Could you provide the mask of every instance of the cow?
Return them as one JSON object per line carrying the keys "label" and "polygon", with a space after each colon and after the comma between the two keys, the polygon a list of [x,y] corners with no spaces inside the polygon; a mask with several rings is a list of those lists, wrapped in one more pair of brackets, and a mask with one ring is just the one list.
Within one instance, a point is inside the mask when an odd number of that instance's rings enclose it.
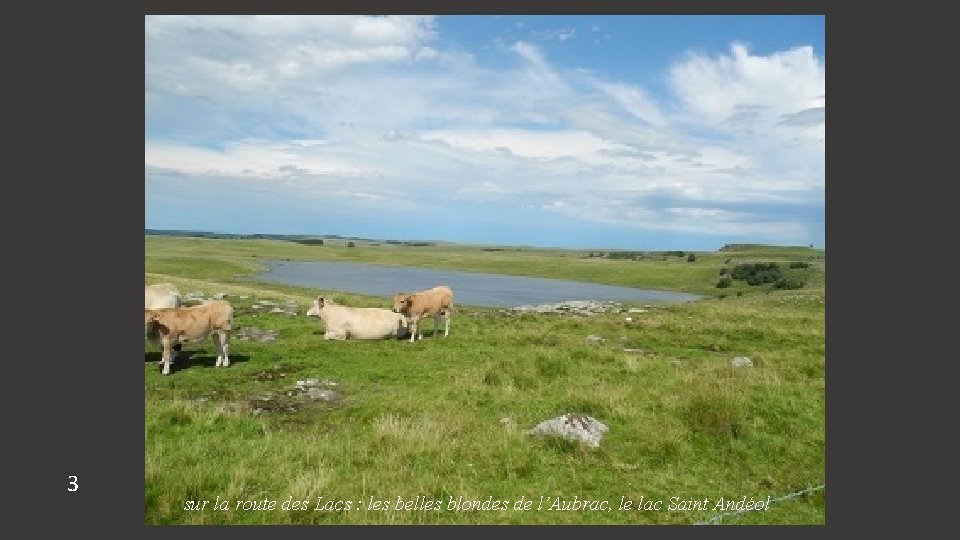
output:
{"label": "cow", "polygon": [[411,293],[401,292],[395,294],[393,311],[402,315],[406,318],[410,333],[410,343],[414,342],[417,338],[422,339],[422,325],[417,324],[423,317],[434,316],[434,337],[438,332],[441,315],[445,321],[444,337],[449,336],[450,321],[453,305],[453,293],[449,287],[441,285],[428,290]]}
{"label": "cow", "polygon": [[145,309],[154,309],[178,307],[182,306],[180,293],[177,287],[170,283],[159,283],[157,284],[145,286]]}
{"label": "cow", "polygon": [[399,337],[404,337],[406,332],[406,320],[403,316],[386,309],[353,307],[337,304],[322,296],[318,296],[314,301],[312,306],[305,315],[321,318],[325,327],[324,340],[343,340],[350,338],[365,340],[372,340]]}
{"label": "cow", "polygon": [[162,346],[163,351],[160,363],[164,375],[169,375],[173,349],[183,341],[199,341],[211,336],[217,350],[216,367],[227,367],[231,364],[228,355],[228,345],[233,319],[233,308],[227,300],[212,300],[196,306],[150,309],[144,309],[145,323],[148,335],[152,333],[157,336]]}

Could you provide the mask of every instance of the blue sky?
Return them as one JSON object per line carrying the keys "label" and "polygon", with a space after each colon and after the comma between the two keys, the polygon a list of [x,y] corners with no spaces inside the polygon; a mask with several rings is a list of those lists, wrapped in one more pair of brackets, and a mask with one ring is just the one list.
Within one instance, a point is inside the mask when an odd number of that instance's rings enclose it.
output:
{"label": "blue sky", "polygon": [[240,233],[311,234],[577,248],[715,250],[728,242],[824,246],[825,166],[825,57],[823,16],[645,15],[509,16],[473,15],[426,17],[298,16],[145,16],[145,227]]}

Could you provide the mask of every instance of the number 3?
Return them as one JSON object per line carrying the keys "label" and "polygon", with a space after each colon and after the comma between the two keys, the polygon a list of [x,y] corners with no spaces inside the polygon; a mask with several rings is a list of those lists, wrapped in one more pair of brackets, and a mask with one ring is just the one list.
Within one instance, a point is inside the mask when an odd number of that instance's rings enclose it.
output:
{"label": "number 3", "polygon": [[68,477],[72,479],[69,483],[72,487],[68,487],[68,491],[74,492],[78,490],[77,477],[78,476],[70,476]]}

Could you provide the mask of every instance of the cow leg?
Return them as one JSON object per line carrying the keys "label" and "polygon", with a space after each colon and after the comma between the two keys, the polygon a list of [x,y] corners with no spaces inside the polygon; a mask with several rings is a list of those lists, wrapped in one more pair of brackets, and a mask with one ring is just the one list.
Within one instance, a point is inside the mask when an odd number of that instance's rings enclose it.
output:
{"label": "cow leg", "polygon": [[441,313],[438,311],[434,316],[433,335],[435,338],[438,334],[439,330]]}
{"label": "cow leg", "polygon": [[215,331],[212,336],[218,356],[215,365],[217,367],[229,367],[228,348],[228,336],[225,332]]}
{"label": "cow leg", "polygon": [[[418,317],[414,316],[409,319],[409,330],[411,334],[410,342],[414,342],[417,338],[418,331],[423,331],[418,324]],[[422,340],[422,333],[420,337]]]}
{"label": "cow leg", "polygon": [[444,312],[445,326],[445,330],[444,337],[448,337],[449,333],[450,323],[451,312],[448,310]]}
{"label": "cow leg", "polygon": [[171,361],[173,342],[169,339],[163,339],[162,346],[162,355],[160,363],[162,370],[162,375],[170,375],[170,369]]}

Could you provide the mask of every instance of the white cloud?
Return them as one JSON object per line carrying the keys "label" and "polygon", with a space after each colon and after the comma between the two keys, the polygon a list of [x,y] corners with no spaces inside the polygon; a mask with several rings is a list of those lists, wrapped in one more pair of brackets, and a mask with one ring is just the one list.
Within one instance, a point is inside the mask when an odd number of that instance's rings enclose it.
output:
{"label": "white cloud", "polygon": [[737,43],[725,54],[710,56],[692,52],[668,69],[670,94],[654,94],[644,86],[553,63],[545,49],[521,40],[501,49],[513,63],[494,69],[439,39],[436,21],[429,17],[150,17],[146,17],[146,163],[148,182],[170,181],[162,170],[243,191],[264,190],[299,201],[339,200],[345,208],[386,209],[406,208],[435,209],[458,203],[469,214],[473,203],[489,202],[560,214],[572,219],[636,229],[708,234],[765,235],[806,243],[806,226],[789,213],[759,212],[753,208],[792,205],[823,206],[825,93],[823,62],[806,46],[759,56]]}
{"label": "white cloud", "polygon": [[601,90],[620,104],[630,113],[637,118],[654,126],[661,127],[665,125],[665,120],[654,102],[640,89],[626,84],[605,82],[598,81],[596,84]]}
{"label": "white cloud", "polygon": [[566,41],[575,38],[576,34],[576,28],[561,28],[559,29],[555,29],[535,31],[532,34],[535,38],[546,41]]}
{"label": "white cloud", "polygon": [[475,151],[506,151],[510,154],[522,158],[545,160],[564,158],[570,158],[590,164],[610,163],[613,159],[602,153],[608,150],[626,149],[627,147],[606,141],[586,132],[535,131],[512,129],[485,129],[477,130],[461,129],[459,130],[434,130],[422,133],[422,138],[426,140],[439,140],[451,145]]}
{"label": "white cloud", "polygon": [[766,131],[778,123],[782,116],[795,114],[808,109],[823,107],[825,91],[825,69],[822,61],[814,55],[812,47],[802,46],[764,56],[752,55],[745,44],[733,43],[729,54],[713,58],[694,53],[671,68],[669,82],[688,112],[688,116],[695,116],[709,122],[712,127],[729,131],[751,134],[751,130],[764,130],[763,136],[769,135]]}
{"label": "white cloud", "polygon": [[307,87],[323,87],[324,78],[349,67],[367,65],[394,65],[436,58],[435,50],[426,45],[435,38],[435,20],[431,17],[273,16],[152,16],[145,16],[145,71],[147,88],[156,91],[221,100],[256,91],[258,100],[268,98]]}
{"label": "white cloud", "polygon": [[316,152],[302,151],[323,143],[308,144],[302,141],[295,141],[291,144],[267,141],[254,141],[246,140],[231,144],[223,150],[200,148],[188,145],[148,141],[145,150],[145,166],[150,168],[174,170],[180,173],[207,176],[221,176],[244,177],[256,179],[271,179],[289,177],[291,170],[303,174],[328,175],[332,174],[347,175],[369,174],[369,170],[355,165],[350,162]]}

